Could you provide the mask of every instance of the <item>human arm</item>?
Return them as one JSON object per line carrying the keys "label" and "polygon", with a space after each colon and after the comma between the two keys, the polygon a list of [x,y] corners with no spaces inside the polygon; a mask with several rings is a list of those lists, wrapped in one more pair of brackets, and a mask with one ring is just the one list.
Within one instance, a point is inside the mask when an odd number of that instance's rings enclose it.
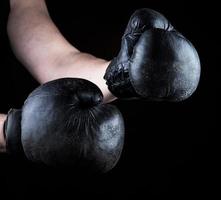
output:
{"label": "human arm", "polygon": [[69,77],[81,78],[86,79],[96,84],[101,90],[104,96],[104,101],[111,101],[115,99],[108,89],[103,77],[109,62],[86,53],[81,52],[68,42],[63,36],[53,22],[49,14],[44,0],[11,0],[10,3],[11,9],[8,21],[8,33],[12,48],[17,58],[33,76],[41,84],[58,78]]}
{"label": "human arm", "polygon": [[6,115],[2,114],[0,114],[0,152],[6,152],[6,144],[5,140],[4,133],[3,129],[5,120],[6,119]]}

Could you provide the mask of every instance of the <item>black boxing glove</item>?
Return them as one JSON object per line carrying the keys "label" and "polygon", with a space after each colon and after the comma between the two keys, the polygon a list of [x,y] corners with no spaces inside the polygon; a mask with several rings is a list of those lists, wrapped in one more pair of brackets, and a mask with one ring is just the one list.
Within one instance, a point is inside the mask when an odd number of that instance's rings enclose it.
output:
{"label": "black boxing glove", "polygon": [[112,60],[107,69],[104,78],[112,94],[119,98],[143,98],[149,100],[156,100],[179,101],[186,99],[196,90],[200,76],[200,62],[197,52],[192,44],[185,37],[175,30],[168,20],[162,14],[150,9],[140,9],[133,14],[130,19],[125,32],[122,38],[121,49],[117,57]]}
{"label": "black boxing glove", "polygon": [[101,91],[95,84],[83,79],[64,78],[49,82],[35,89],[28,97],[21,110],[11,110],[8,114],[5,124],[4,129],[6,140],[6,147],[9,152],[13,154],[24,154],[30,160],[34,162],[43,163],[50,166],[74,166],[81,169],[85,169],[95,172],[105,172],[113,168],[119,159],[121,154],[124,142],[124,122],[121,114],[115,106],[107,104],[102,104],[103,97]]}

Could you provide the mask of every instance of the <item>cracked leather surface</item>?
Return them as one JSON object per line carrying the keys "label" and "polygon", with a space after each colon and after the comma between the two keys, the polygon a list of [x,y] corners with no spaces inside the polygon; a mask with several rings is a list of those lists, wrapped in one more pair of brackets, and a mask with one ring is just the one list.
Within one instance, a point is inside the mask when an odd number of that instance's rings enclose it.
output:
{"label": "cracked leather surface", "polygon": [[21,111],[11,110],[5,123],[5,133],[8,145],[8,151],[12,153],[17,153],[17,151],[24,151],[25,156],[30,160],[34,162],[41,163],[51,166],[73,166],[80,169],[85,169],[89,172],[105,172],[113,168],[119,160],[123,148],[124,140],[124,123],[122,115],[115,106],[107,104],[102,104],[103,97],[99,88],[94,84],[86,80],[70,78],[64,78],[49,82],[35,89],[28,97],[23,106]]}
{"label": "cracked leather surface", "polygon": [[116,97],[123,98],[142,98],[150,100],[156,100],[179,101],[186,99],[195,91],[198,85],[200,76],[200,63],[198,55],[194,47],[183,35],[176,31],[167,19],[162,14],[150,9],[144,8],[139,10],[138,10],[131,16],[121,42],[121,49],[117,57],[112,60],[106,71],[104,78],[105,79],[109,89]]}

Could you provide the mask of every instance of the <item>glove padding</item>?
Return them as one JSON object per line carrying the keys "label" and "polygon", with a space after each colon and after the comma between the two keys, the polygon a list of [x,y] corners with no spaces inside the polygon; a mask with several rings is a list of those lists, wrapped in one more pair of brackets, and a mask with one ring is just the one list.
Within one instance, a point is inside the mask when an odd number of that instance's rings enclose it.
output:
{"label": "glove padding", "polygon": [[194,47],[185,37],[175,30],[168,20],[161,14],[153,10],[144,8],[136,11],[131,17],[128,24],[125,32],[122,38],[121,49],[117,57],[112,60],[106,71],[104,78],[105,79],[109,89],[116,97],[123,98],[143,98],[149,100],[156,100],[179,101],[186,99],[196,90],[200,76],[200,63],[198,55]]}
{"label": "glove padding", "polygon": [[49,82],[35,89],[28,97],[23,106],[22,110],[11,110],[5,123],[5,131],[7,147],[8,151],[15,154],[24,153],[27,158],[32,161],[46,164],[52,166],[72,166],[89,171],[98,172],[106,172],[115,166],[120,157],[124,141],[124,122],[121,114],[115,106],[107,104],[102,104],[103,97],[99,88],[95,85],[87,80],[70,78],[65,78]]}

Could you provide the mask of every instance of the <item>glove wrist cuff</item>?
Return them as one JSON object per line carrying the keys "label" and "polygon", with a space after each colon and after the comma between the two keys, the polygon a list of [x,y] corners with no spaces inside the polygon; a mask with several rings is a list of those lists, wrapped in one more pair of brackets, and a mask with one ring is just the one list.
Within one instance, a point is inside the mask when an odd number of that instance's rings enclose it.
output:
{"label": "glove wrist cuff", "polygon": [[135,90],[134,89],[130,81],[129,72],[129,67],[130,61],[120,62],[118,64],[117,60],[118,62],[117,58],[114,58],[109,65],[106,71],[104,78],[106,81],[107,86],[108,84],[108,89],[110,90],[113,95],[119,98],[124,98],[139,97]]}
{"label": "glove wrist cuff", "polygon": [[8,113],[7,117],[4,123],[4,130],[3,130],[6,141],[6,148],[8,153],[18,155],[23,154],[23,150],[21,142],[21,110],[11,109],[10,109]]}

